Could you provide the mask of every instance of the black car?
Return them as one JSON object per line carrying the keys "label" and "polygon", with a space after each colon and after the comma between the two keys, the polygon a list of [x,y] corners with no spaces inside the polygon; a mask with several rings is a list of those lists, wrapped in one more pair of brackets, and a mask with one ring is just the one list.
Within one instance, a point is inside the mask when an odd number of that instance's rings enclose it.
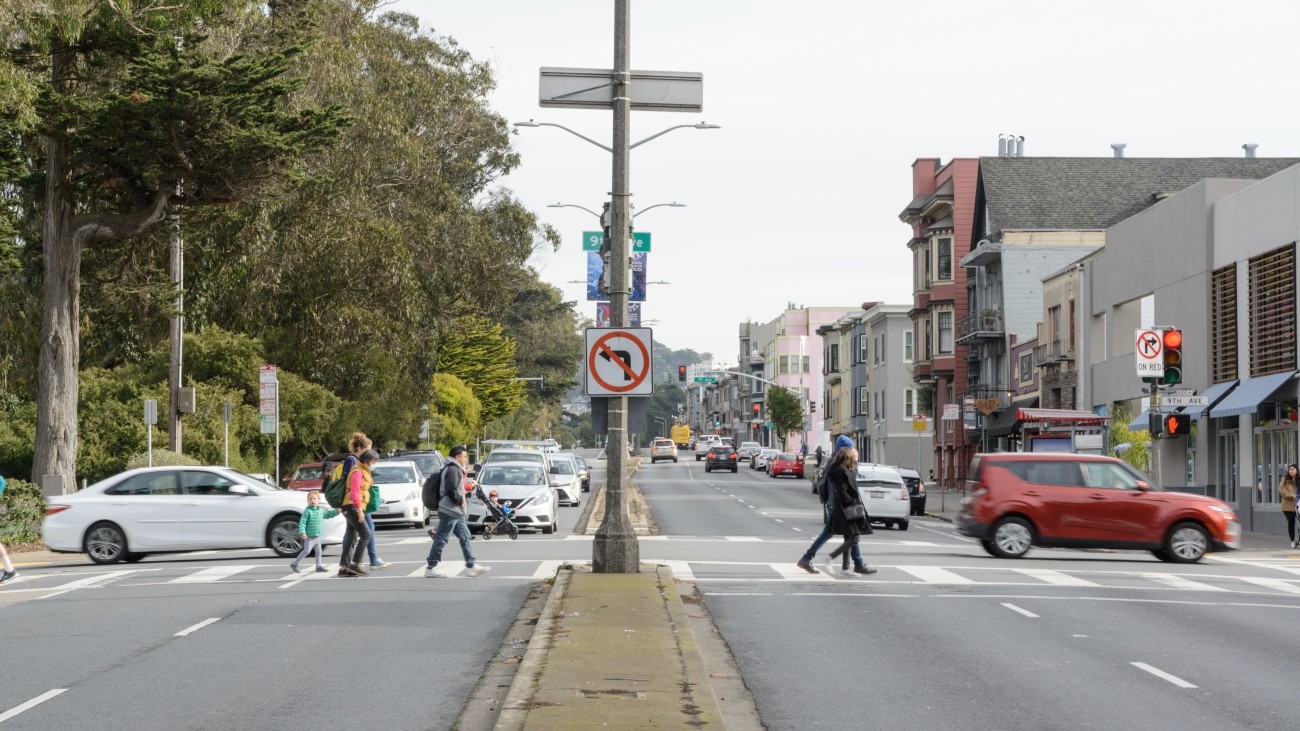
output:
{"label": "black car", "polygon": [[710,472],[714,469],[728,469],[735,474],[738,470],[737,454],[732,448],[723,446],[717,446],[710,449],[706,457],[705,464],[705,473]]}
{"label": "black car", "polygon": [[926,487],[918,471],[900,467],[898,470],[908,488],[911,502],[910,515],[917,516],[925,516],[926,496]]}
{"label": "black car", "polygon": [[429,475],[439,472],[445,462],[445,456],[437,449],[424,450],[420,449],[397,449],[392,455],[380,459],[383,460],[407,460],[415,463],[420,473],[421,479],[427,479]]}

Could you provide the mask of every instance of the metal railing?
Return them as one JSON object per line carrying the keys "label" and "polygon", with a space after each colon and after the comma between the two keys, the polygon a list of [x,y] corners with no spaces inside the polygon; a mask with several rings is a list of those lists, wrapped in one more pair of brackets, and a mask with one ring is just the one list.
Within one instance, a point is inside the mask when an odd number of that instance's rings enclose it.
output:
{"label": "metal railing", "polygon": [[955,326],[956,338],[958,344],[964,340],[986,337],[1001,337],[1004,333],[1003,317],[1000,309],[986,309],[976,312],[972,312],[958,319]]}

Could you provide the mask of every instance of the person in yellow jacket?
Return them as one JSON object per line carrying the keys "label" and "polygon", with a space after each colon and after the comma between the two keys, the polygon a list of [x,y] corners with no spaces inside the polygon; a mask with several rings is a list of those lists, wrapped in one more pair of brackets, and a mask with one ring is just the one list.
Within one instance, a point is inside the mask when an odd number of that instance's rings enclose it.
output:
{"label": "person in yellow jacket", "polygon": [[1296,518],[1297,476],[1297,464],[1290,464],[1280,482],[1278,488],[1281,501],[1281,509],[1286,520],[1288,532],[1292,548],[1297,547]]}
{"label": "person in yellow jacket", "polygon": [[362,562],[371,533],[367,524],[365,511],[373,482],[371,471],[373,465],[380,458],[373,449],[367,449],[358,457],[357,466],[347,474],[347,488],[344,494],[341,511],[349,529],[342,546],[340,576],[365,576],[369,573]]}

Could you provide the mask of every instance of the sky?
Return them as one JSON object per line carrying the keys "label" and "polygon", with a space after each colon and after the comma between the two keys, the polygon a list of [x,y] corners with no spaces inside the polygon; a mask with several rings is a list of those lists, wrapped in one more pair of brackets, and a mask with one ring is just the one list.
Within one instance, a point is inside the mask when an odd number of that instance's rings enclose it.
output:
{"label": "sky", "polygon": [[[1025,156],[1110,157],[1110,143],[1127,142],[1127,157],[1241,157],[1243,143],[1258,143],[1260,157],[1300,157],[1294,30],[1300,25],[1300,4],[1282,0],[1025,2],[1017,0],[933,0],[923,4],[827,0],[632,0],[632,69],[701,72],[704,80],[704,113],[633,112],[633,142],[674,125],[708,122],[720,130],[679,129],[631,151],[633,204],[639,209],[675,201],[687,207],[661,207],[635,219],[636,230],[653,234],[646,275],[650,283],[643,313],[658,343],[736,360],[738,323],[772,321],[789,306],[858,306],[864,302],[911,303],[910,229],[897,216],[911,199],[911,165],[916,158],[996,156],[999,133],[1024,136]],[[611,112],[539,108],[538,75],[542,66],[612,68],[614,3],[610,0],[397,0],[384,9],[415,14],[424,30],[453,39],[476,58],[492,64],[498,83],[489,105],[511,123],[533,119],[562,125],[609,145]],[[513,141],[523,163],[499,183],[563,235],[562,247],[538,252],[531,263],[592,319],[597,305],[586,301],[581,232],[599,229],[597,218],[577,208],[547,208],[558,201],[599,211],[611,188],[610,154],[558,128],[520,128]]]}

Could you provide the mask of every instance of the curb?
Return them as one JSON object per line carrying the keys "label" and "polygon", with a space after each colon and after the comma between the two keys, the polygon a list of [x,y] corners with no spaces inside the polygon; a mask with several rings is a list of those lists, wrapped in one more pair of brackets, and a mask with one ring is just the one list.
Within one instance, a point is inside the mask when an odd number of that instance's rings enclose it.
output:
{"label": "curb", "polygon": [[572,575],[572,568],[562,567],[557,571],[556,580],[551,589],[517,672],[492,731],[518,731],[524,727],[529,711],[529,703],[544,669],[546,657],[550,647],[556,617],[561,613],[561,606]]}

